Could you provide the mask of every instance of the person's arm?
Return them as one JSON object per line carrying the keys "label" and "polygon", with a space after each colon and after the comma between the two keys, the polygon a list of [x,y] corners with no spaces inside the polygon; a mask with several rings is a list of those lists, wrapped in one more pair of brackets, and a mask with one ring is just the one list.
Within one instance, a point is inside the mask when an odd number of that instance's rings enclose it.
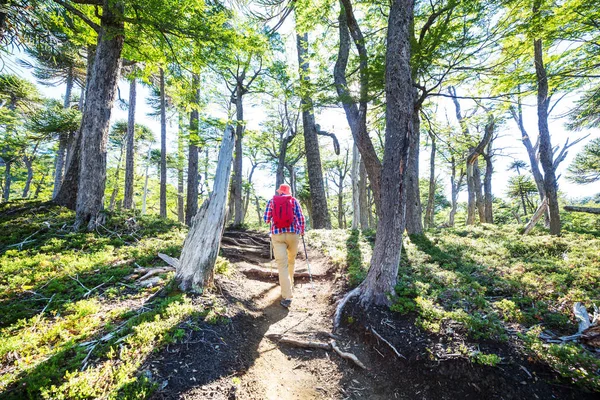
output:
{"label": "person's arm", "polygon": [[269,200],[267,203],[266,209],[264,214],[263,219],[265,223],[270,223],[272,219],[273,208],[272,207],[272,200]]}
{"label": "person's arm", "polygon": [[305,232],[305,218],[302,212],[302,210],[300,204],[296,199],[295,202],[295,209],[294,209],[299,226],[300,230],[299,234],[303,236]]}

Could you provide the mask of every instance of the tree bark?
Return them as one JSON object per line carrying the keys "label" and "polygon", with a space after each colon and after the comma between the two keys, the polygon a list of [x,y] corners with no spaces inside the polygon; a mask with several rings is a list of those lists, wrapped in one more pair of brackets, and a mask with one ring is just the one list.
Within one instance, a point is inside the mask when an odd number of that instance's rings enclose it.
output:
{"label": "tree bark", "polygon": [[3,199],[6,203],[9,200],[10,196],[11,177],[11,172],[12,162],[10,161],[5,161],[5,179],[3,195]]}
{"label": "tree bark", "polygon": [[231,199],[233,206],[233,226],[240,226],[243,222],[243,202],[242,198],[243,186],[243,146],[242,141],[245,128],[243,106],[243,91],[241,85],[238,84],[235,97],[236,97],[236,127],[235,131],[236,135],[235,145],[234,168],[232,176],[231,189]]}
{"label": "tree bark", "polygon": [[434,225],[434,218],[435,196],[436,183],[435,178],[435,168],[436,146],[435,136],[430,132],[429,136],[431,141],[430,168],[428,199],[426,208],[425,221],[425,228],[432,228]]}
{"label": "tree bark", "polygon": [[[561,225],[557,191],[558,191],[554,165],[553,164],[553,151],[551,143],[548,121],[549,98],[548,97],[548,80],[543,60],[542,39],[534,39],[534,59],[536,74],[537,86],[537,107],[539,138],[539,150],[540,162],[544,171],[544,187],[548,204],[548,212],[550,221],[550,234],[555,235],[561,235]],[[540,0],[534,1],[534,13],[538,14],[539,8]]]}
{"label": "tree bark", "polygon": [[[81,159],[81,151],[83,120],[79,130],[73,134],[68,142],[65,163],[64,174],[60,187],[52,200],[57,204],[68,208],[72,210],[76,209],[77,200],[79,185],[79,175]],[[93,46],[88,46],[87,51],[87,68],[85,88],[82,89],[82,97],[85,97],[85,102],[80,109],[85,112],[90,85],[93,72],[96,54],[96,48]]]}
{"label": "tree bark", "polygon": [[114,210],[116,203],[116,198],[118,194],[120,186],[119,183],[119,178],[125,143],[122,143],[119,156],[117,162],[117,166],[115,171],[114,180],[113,190],[111,196],[109,206],[110,211]]}
{"label": "tree bark", "polygon": [[484,178],[484,187],[485,219],[485,223],[493,224],[493,203],[492,184],[493,166],[492,141],[491,139],[487,147],[487,152],[483,155],[486,162],[486,168]]}
{"label": "tree bark", "polygon": [[566,211],[575,212],[580,212],[596,214],[600,214],[600,208],[589,207],[569,206],[564,206],[564,210]]}
{"label": "tree bark", "polygon": [[393,0],[389,13],[387,40],[385,85],[386,95],[386,128],[383,165],[381,179],[381,186],[386,188],[386,192],[381,194],[381,217],[377,226],[376,241],[369,271],[365,280],[360,287],[359,294],[360,302],[364,305],[375,304],[386,305],[390,303],[388,295],[395,293],[394,289],[397,279],[405,220],[404,216],[406,204],[406,173],[410,144],[410,137],[413,133],[414,103],[410,63],[410,33],[413,22],[413,0]]}
{"label": "tree bark", "polygon": [[63,180],[63,174],[65,162],[65,155],[68,144],[68,133],[59,133],[59,145],[56,157],[55,164],[55,170],[53,192],[53,199],[55,199],[58,193]]}
{"label": "tree bark", "polygon": [[185,223],[185,215],[184,192],[184,163],[185,161],[183,137],[184,133],[183,126],[183,118],[180,112],[179,117],[178,147],[177,162],[178,186],[177,185],[178,193],[178,221],[181,223]]}
{"label": "tree bark", "polygon": [[188,226],[191,226],[192,221],[198,210],[198,165],[199,151],[198,147],[199,135],[199,113],[197,107],[199,103],[199,76],[195,74],[192,77],[192,88],[194,92],[195,103],[196,107],[190,112],[190,134],[188,152],[187,202],[186,207],[186,216],[185,221]]}
{"label": "tree bark", "polygon": [[[334,69],[334,79],[337,92],[344,109],[355,143],[358,148],[370,181],[375,200],[376,208],[379,209],[380,195],[380,183],[382,167],[381,162],[376,152],[367,130],[368,92],[369,88],[368,57],[362,32],[355,18],[350,0],[341,0],[341,7],[339,19],[339,28],[340,42],[337,60]],[[346,73],[350,49],[350,41],[351,37],[359,53],[360,95],[358,106],[348,87]]]}
{"label": "tree bark", "polygon": [[485,222],[485,209],[483,196],[481,192],[481,174],[478,165],[478,158],[481,154],[492,138],[494,130],[495,124],[493,116],[490,113],[485,129],[484,136],[474,149],[472,148],[467,158],[467,182],[469,194],[468,195],[468,206],[467,225],[471,225],[475,223],[475,211],[478,210],[480,222]]}
{"label": "tree bark", "polygon": [[353,212],[351,229],[354,230],[359,229],[361,216],[360,203],[359,173],[360,159],[360,154],[356,145],[354,145],[353,148],[352,166],[351,171],[352,193],[352,198]]}
{"label": "tree bark", "polygon": [[132,78],[130,82],[129,95],[128,123],[127,138],[127,145],[125,167],[125,183],[123,207],[126,209],[133,209],[134,184],[135,164],[135,117],[137,92],[136,87],[136,78]]}
{"label": "tree bark", "polygon": [[422,209],[420,197],[419,178],[419,159],[420,137],[420,122],[418,110],[415,110],[413,117],[413,132],[410,138],[410,147],[406,173],[407,185],[406,223],[406,230],[409,235],[419,234],[423,234]]}
{"label": "tree bark", "polygon": [[166,104],[165,85],[164,70],[160,67],[160,104],[161,126],[161,149],[160,172],[160,218],[167,218],[167,165],[166,160],[167,156],[166,141]]}
{"label": "tree bark", "polygon": [[200,291],[211,281],[215,262],[218,254],[225,221],[225,212],[227,192],[229,184],[235,139],[232,126],[227,126],[220,149],[213,190],[209,198],[205,201],[193,220],[191,228],[185,240],[176,274],[176,279],[181,290],[185,291],[189,290]]}
{"label": "tree bark", "polygon": [[106,149],[111,112],[117,89],[121,63],[121,53],[124,41],[124,24],[122,18],[124,6],[122,1],[103,0],[102,26],[98,38],[98,43],[89,84],[82,123],[82,133],[80,169],[77,197],[75,229],[86,224],[89,230],[95,229],[97,225],[102,223],[105,217],[102,215],[104,194],[106,179]]}
{"label": "tree bark", "polygon": [[[62,183],[64,167],[65,155],[68,144],[69,134],[65,132],[59,134],[59,146],[55,163],[55,173],[53,193],[52,198],[55,198]],[[63,106],[66,109],[70,107],[72,89],[73,85],[73,69],[72,67],[67,70],[66,85],[65,96]]]}
{"label": "tree bark", "polygon": [[305,32],[303,35],[297,34],[297,50],[300,74],[303,88],[301,99],[302,116],[308,177],[312,207],[312,214],[311,227],[315,229],[331,229],[331,222],[326,199],[319,145],[315,120],[313,103],[311,98],[307,91],[310,82],[309,71],[309,63],[307,54],[308,40],[308,36]]}
{"label": "tree bark", "polygon": [[359,165],[359,178],[358,185],[359,197],[360,219],[360,224],[362,231],[370,228],[370,222],[371,207],[367,192],[367,174],[363,160],[361,157]]}
{"label": "tree bark", "polygon": [[146,213],[147,203],[148,184],[149,176],[149,170],[151,159],[151,147],[149,146],[147,155],[145,173],[145,177],[143,193],[142,204],[141,214],[143,215]]}

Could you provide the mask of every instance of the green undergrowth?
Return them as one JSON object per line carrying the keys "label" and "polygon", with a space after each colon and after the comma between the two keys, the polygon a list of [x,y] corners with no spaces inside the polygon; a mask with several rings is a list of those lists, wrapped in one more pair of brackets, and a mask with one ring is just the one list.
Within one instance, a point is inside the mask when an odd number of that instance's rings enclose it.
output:
{"label": "green undergrowth", "polygon": [[[0,205],[0,398],[21,399],[147,398],[156,386],[140,369],[147,358],[168,344],[182,339],[186,332],[179,326],[193,317],[213,324],[227,322],[226,312],[218,307],[197,305],[170,284],[172,273],[161,275],[159,286],[144,288],[125,278],[137,267],[156,267],[166,265],[156,256],[159,252],[177,257],[187,230],[183,225],[149,216],[135,216],[118,213],[109,215],[105,224],[95,232],[74,232],[71,228],[74,218],[73,212],[60,207],[40,203],[22,202]],[[230,268],[224,260],[219,260],[219,272],[226,273]]]}
{"label": "green undergrowth", "polygon": [[[578,328],[572,312],[574,302],[581,302],[590,309],[596,304],[600,306],[600,234],[578,222],[576,233],[565,229],[562,237],[552,237],[539,228],[527,236],[520,235],[518,226],[504,226],[486,225],[445,229],[405,238],[396,292],[391,309],[400,313],[413,315],[418,326],[425,331],[448,338],[457,336],[468,341],[475,349],[478,342],[503,342],[516,337],[512,333],[540,329],[557,336],[576,333]],[[593,390],[600,390],[600,359],[578,344],[561,345],[544,343],[537,336],[530,334],[521,340],[530,357],[547,363],[562,375]],[[360,283],[366,274],[371,253],[372,232],[334,231],[311,231],[312,241],[336,263],[344,267],[350,285],[354,286]],[[496,365],[500,359],[494,354],[487,355],[466,351],[473,362],[486,365]]]}

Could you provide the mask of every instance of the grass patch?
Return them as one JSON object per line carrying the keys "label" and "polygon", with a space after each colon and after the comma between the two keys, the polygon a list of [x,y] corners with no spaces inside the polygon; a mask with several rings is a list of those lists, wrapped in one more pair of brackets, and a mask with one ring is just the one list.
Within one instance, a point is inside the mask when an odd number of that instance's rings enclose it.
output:
{"label": "grass patch", "polygon": [[[136,216],[118,213],[110,214],[106,224],[94,232],[74,232],[71,228],[75,215],[67,209],[42,203],[15,202],[0,205],[0,397],[10,399],[69,399],[98,398],[131,399],[149,397],[156,384],[139,370],[147,358],[167,344],[181,340],[186,332],[179,326],[193,316],[203,317],[210,323],[228,322],[224,310],[195,305],[186,296],[172,292],[171,286],[162,289],[164,296],[149,300],[162,287],[140,288],[122,279],[138,265],[144,267],[165,266],[157,256],[158,251],[177,257],[188,228],[180,224],[150,216]],[[227,264],[221,261],[219,273],[228,273]]]}

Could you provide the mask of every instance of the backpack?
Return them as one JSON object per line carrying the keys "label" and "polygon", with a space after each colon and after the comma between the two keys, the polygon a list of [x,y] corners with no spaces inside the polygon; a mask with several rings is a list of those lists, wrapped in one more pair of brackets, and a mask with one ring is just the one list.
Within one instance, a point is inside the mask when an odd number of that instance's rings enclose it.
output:
{"label": "backpack", "polygon": [[272,216],[273,224],[276,228],[281,229],[288,228],[292,226],[294,215],[293,211],[294,205],[294,198],[291,196],[274,196],[272,202],[273,200],[273,214]]}

